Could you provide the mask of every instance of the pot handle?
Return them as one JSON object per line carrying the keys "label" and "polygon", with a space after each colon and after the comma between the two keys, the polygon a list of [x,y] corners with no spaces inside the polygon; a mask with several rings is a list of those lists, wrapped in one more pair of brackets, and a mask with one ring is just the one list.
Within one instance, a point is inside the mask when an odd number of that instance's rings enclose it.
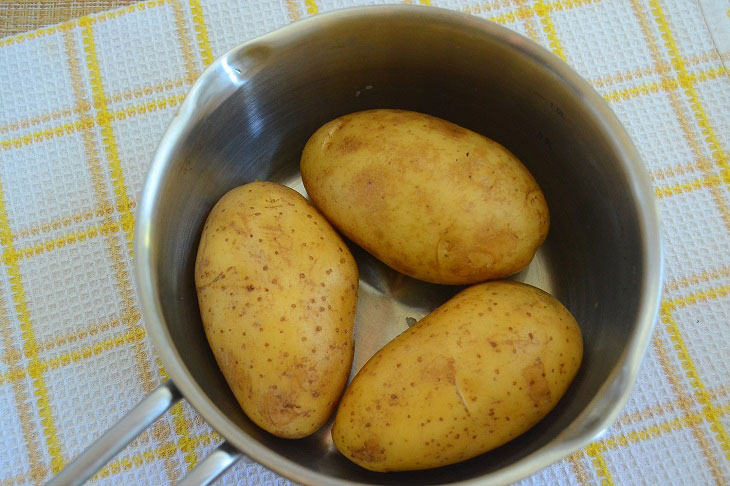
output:
{"label": "pot handle", "polygon": [[[74,486],[83,484],[124,448],[128,444],[183,397],[172,381],[168,380],[152,392],[100,437],[96,440],[54,477],[47,482],[45,486]],[[194,484],[207,485],[221,474],[240,458],[242,454],[225,441],[221,446],[197,466],[180,484],[190,486]]]}
{"label": "pot handle", "polygon": [[241,458],[245,456],[233,446],[225,440],[216,450],[209,455],[201,462],[180,481],[177,484],[177,486],[206,486],[210,484],[224,472]]}

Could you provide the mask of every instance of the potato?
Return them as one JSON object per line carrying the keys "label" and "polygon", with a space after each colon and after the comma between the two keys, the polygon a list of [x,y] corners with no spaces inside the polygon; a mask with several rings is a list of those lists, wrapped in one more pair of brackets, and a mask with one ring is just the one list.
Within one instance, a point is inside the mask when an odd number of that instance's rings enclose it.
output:
{"label": "potato", "polygon": [[322,126],[307,142],[301,160],[301,175],[307,191],[313,202],[341,232],[395,270],[418,279],[440,284],[469,284],[502,277],[518,272],[528,265],[548,233],[549,213],[544,196],[533,177],[517,158],[501,145],[485,137],[446,121],[416,112],[380,109],[355,113],[338,118]]}
{"label": "potato", "polygon": [[327,221],[301,195],[289,188],[275,183],[255,182],[234,189],[223,196],[208,216],[201,238],[195,266],[195,281],[204,329],[217,363],[243,410],[256,424],[271,433],[284,438],[300,438],[315,432],[332,414],[349,375],[353,357],[353,327],[357,296],[358,270],[349,250]]}
{"label": "potato", "polygon": [[529,285],[505,281],[494,281],[467,288],[397,337],[372,357],[358,373],[344,394],[337,412],[332,433],[334,444],[350,460],[372,471],[398,471],[433,468],[462,461],[498,447],[528,430],[549,412],[562,397],[578,370],[582,357],[582,337],[578,325],[566,308],[550,295]]}

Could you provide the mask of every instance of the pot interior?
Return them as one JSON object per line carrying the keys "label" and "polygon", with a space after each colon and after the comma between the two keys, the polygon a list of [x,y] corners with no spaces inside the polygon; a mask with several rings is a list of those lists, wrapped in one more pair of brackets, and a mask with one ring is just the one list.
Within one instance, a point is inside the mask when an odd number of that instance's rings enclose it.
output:
{"label": "pot interior", "polygon": [[[215,406],[235,424],[236,429],[218,431],[233,441],[242,433],[301,466],[335,478],[379,484],[426,485],[475,478],[505,467],[546,445],[584,410],[618,363],[637,325],[645,266],[635,196],[620,154],[577,90],[522,48],[530,41],[474,20],[451,16],[435,22],[434,17],[400,11],[386,15],[340,16],[329,22],[303,24],[260,38],[231,53],[204,76],[196,112],[170,156],[159,186],[149,240],[160,303],[171,342],[195,380]],[[349,462],[333,448],[328,425],[311,437],[298,440],[281,440],[261,430],[244,415],[216,365],[200,321],[193,276],[195,256],[203,222],[216,200],[231,188],[255,180],[279,181],[303,191],[298,173],[299,156],[309,136],[322,124],[340,115],[371,108],[399,108],[427,113],[453,122],[500,142],[522,160],[543,188],[552,215],[549,237],[528,269],[512,277],[546,289],[565,304],[580,323],[585,341],[584,361],[575,382],[553,412],[529,432],[498,449],[460,464],[428,471],[382,474],[369,472]],[[408,327],[407,318],[420,318],[455,294],[460,288],[423,283],[398,274],[351,244],[361,275],[356,326],[356,370],[384,344]]]}

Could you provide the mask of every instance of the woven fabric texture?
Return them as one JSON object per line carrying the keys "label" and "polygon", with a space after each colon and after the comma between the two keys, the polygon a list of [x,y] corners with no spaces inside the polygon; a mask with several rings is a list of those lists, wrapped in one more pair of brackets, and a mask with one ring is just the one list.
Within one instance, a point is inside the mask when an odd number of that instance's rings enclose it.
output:
{"label": "woven fabric texture", "polygon": [[132,4],[136,0],[31,0],[11,1],[5,0],[0,3],[0,38],[63,22],[90,14],[104,11]]}
{"label": "woven fabric texture", "polygon": [[[145,331],[133,289],[131,247],[135,208],[155,146],[190,86],[206,65],[236,44],[301,18],[363,2],[344,0],[152,0],[0,40],[0,381],[0,485],[39,484],[56,472],[166,378]],[[525,480],[522,484],[730,484],[730,83],[726,68],[730,59],[730,3],[724,0],[434,0],[421,2],[459,10],[502,24],[547,47],[591,82],[623,122],[640,151],[659,203],[666,254],[666,277],[660,317],[635,388],[621,416],[601,440]],[[222,440],[185,402],[172,409],[93,478],[91,484],[174,484]],[[286,480],[257,464],[241,462],[232,468],[218,484],[289,484]]]}

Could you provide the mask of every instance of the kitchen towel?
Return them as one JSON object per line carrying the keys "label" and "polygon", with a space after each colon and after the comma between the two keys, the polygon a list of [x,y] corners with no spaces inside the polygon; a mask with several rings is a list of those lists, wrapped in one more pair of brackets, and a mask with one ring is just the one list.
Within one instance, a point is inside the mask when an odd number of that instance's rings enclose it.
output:
{"label": "kitchen towel", "polygon": [[[146,334],[135,297],[130,250],[136,203],[157,142],[195,79],[215,58],[241,42],[307,16],[364,3],[347,0],[153,0],[0,40],[0,390],[0,485],[37,484],[52,476],[166,378]],[[724,0],[434,0],[420,3],[459,10],[505,25],[551,50],[592,83],[625,125],[642,155],[660,209],[667,271],[660,316],[636,385],[619,419],[599,441],[524,480],[523,484],[730,484],[730,85],[727,68],[730,57],[730,3]],[[185,402],[176,406],[95,476],[90,484],[172,485],[222,440]],[[287,480],[257,464],[241,462],[224,475],[219,484],[288,484]]]}

